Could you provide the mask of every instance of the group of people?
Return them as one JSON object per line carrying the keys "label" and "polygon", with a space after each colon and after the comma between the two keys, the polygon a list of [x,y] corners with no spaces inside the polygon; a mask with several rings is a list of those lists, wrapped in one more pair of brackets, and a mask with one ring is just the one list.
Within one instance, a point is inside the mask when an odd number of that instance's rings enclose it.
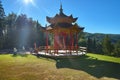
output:
{"label": "group of people", "polygon": [[[26,50],[24,46],[23,46],[21,51],[20,51],[16,48],[13,48],[14,55],[15,54],[17,54],[17,52],[21,52],[23,52],[21,53],[26,52]],[[34,49],[33,48],[29,48],[29,52],[32,53],[34,52]]]}

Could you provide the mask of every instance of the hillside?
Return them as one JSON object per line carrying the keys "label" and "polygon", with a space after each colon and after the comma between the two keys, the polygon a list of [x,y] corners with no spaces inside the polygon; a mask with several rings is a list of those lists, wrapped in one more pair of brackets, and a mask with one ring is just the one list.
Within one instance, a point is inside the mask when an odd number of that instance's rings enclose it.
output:
{"label": "hillside", "polygon": [[120,34],[109,34],[97,33],[92,33],[84,32],[84,37],[86,38],[91,37],[89,38],[94,38],[98,41],[102,41],[102,39],[106,36],[104,35],[109,35],[110,38],[113,43],[118,42],[116,41],[120,40]]}

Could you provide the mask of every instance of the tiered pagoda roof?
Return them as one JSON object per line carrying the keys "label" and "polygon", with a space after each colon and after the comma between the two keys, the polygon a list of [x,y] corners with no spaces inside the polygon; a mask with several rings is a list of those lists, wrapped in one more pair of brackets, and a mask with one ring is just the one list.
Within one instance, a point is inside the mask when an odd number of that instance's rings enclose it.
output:
{"label": "tiered pagoda roof", "polygon": [[60,10],[59,14],[57,14],[53,17],[47,17],[49,16],[46,17],[47,21],[51,24],[49,25],[44,28],[42,28],[46,31],[53,32],[53,34],[55,30],[56,32],[56,28],[58,30],[59,29],[58,33],[59,32],[64,31],[70,33],[72,30],[73,33],[77,32],[81,32],[84,28],[85,27],[81,27],[76,24],[75,23],[78,18],[73,18],[73,16],[72,15],[68,16],[63,13],[62,5],[60,6]]}
{"label": "tiered pagoda roof", "polygon": [[78,18],[73,18],[73,16],[72,15],[68,16],[63,13],[62,5],[61,5],[59,14],[57,14],[53,17],[49,17],[47,16],[46,18],[48,22],[52,24],[57,23],[71,23],[75,22]]}

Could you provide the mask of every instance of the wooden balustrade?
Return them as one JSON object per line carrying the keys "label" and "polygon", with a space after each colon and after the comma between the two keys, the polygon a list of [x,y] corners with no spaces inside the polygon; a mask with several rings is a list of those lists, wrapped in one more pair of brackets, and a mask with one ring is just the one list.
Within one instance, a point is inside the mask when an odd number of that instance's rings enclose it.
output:
{"label": "wooden balustrade", "polygon": [[66,52],[65,51],[66,55],[68,53],[72,53],[85,52],[86,53],[87,52],[87,48],[85,47],[71,46],[67,46],[63,49],[59,48],[57,49],[53,47],[55,46],[46,46],[48,47],[44,46],[41,46],[35,50],[41,51],[45,51],[47,53],[55,53],[59,54],[58,50],[65,50]]}

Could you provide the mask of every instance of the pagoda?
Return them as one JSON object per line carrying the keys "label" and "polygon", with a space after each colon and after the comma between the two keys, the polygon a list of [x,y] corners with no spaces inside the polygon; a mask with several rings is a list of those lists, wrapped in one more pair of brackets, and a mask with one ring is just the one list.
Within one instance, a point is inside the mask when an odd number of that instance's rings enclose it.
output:
{"label": "pagoda", "polygon": [[[47,53],[50,51],[48,50],[53,50],[53,52],[59,54],[59,50],[66,50],[67,53],[71,53],[73,49],[74,50],[77,50],[78,48],[78,34],[83,31],[84,27],[81,27],[79,26],[75,23],[78,18],[73,18],[72,14],[69,16],[68,16],[65,14],[64,14],[63,10],[62,5],[60,5],[59,14],[57,14],[53,17],[50,17],[46,16],[46,19],[49,24],[50,25],[45,25],[47,26],[42,28],[45,33],[46,31],[46,48],[45,48]],[[49,46],[48,42],[49,38],[48,40],[49,37],[48,37],[50,33],[53,35],[53,41],[54,39],[53,46]],[[51,51],[50,52],[51,54]]]}

